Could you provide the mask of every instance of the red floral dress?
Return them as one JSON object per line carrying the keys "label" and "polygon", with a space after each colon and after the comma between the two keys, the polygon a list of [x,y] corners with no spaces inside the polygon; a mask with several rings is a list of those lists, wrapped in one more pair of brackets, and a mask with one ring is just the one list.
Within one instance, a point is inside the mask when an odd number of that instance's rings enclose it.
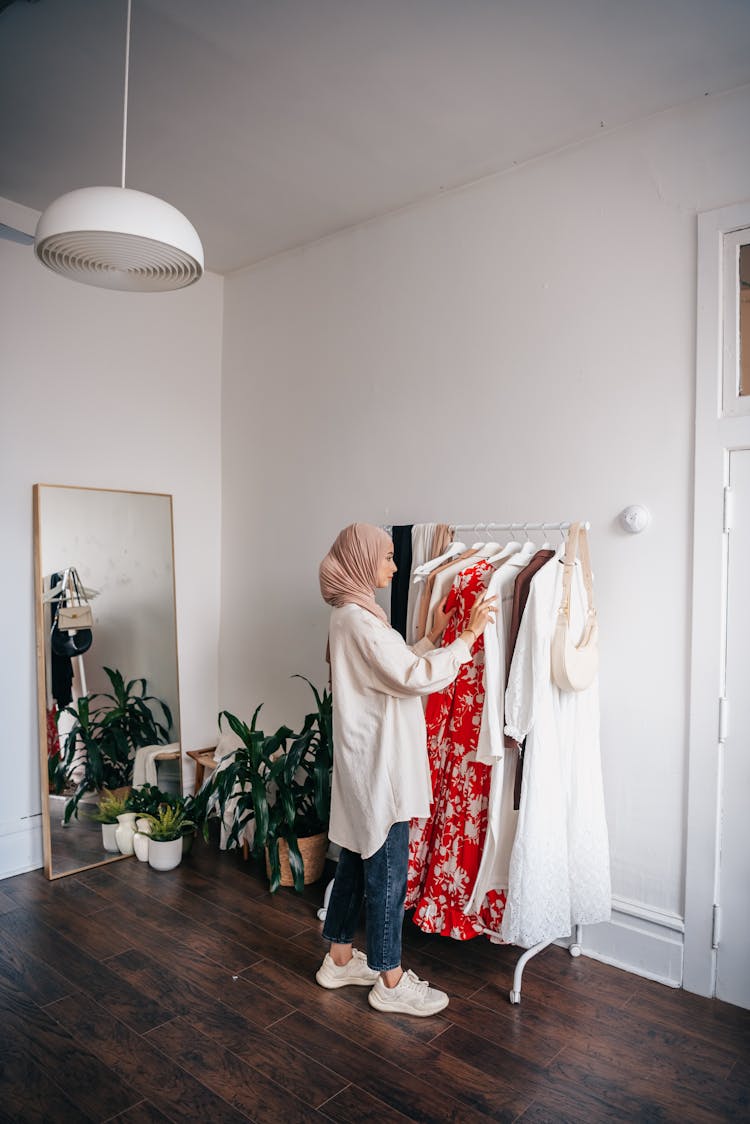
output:
{"label": "red floral dress", "polygon": [[[409,871],[405,909],[415,909],[413,920],[423,931],[459,939],[471,939],[487,929],[499,930],[506,898],[503,892],[486,897],[479,914],[465,914],[463,909],[476,880],[486,832],[491,766],[475,762],[484,698],[484,642],[481,636],[474,645],[472,662],[463,665],[456,680],[445,690],[432,694],[427,701],[426,718],[433,797],[431,816],[411,821]],[[494,569],[483,559],[457,576],[446,602],[446,610],[456,610],[445,631],[442,645],[450,644],[465,628],[477,597],[484,592]]]}

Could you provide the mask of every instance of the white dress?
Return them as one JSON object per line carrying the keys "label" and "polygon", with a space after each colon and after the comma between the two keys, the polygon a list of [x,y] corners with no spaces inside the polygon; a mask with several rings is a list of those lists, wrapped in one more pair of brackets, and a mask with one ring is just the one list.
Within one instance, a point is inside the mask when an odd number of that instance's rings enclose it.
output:
{"label": "white dress", "polygon": [[488,586],[487,596],[497,596],[498,604],[494,625],[489,624],[484,633],[484,701],[476,761],[492,765],[487,817],[487,827],[481,859],[474,886],[465,907],[466,913],[480,913],[488,891],[507,891],[510,857],[516,831],[517,813],[513,808],[515,777],[518,754],[517,748],[506,749],[504,742],[504,703],[506,684],[506,650],[511,620],[515,582],[520,572],[530,561],[529,551],[524,550],[503,560]]}
{"label": "white dress", "polygon": [[[505,732],[521,743],[526,736],[523,783],[516,832],[510,861],[508,893],[501,931],[502,940],[525,947],[569,935],[573,925],[608,921],[611,909],[609,854],[600,758],[598,680],[582,692],[562,692],[552,682],[550,668],[550,643],[561,598],[563,565],[556,557],[535,575],[520,627],[508,679],[505,703]],[[571,589],[570,634],[578,640],[583,628],[586,601],[580,566],[577,562]]]}

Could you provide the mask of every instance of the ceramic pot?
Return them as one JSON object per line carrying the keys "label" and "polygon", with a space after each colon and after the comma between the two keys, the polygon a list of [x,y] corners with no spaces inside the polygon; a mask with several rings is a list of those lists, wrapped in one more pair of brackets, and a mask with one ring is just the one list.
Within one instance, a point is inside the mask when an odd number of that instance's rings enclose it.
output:
{"label": "ceramic pot", "polygon": [[108,852],[119,853],[119,849],[116,838],[117,823],[111,824],[107,824],[103,823],[101,826],[102,830],[102,838],[104,850]]}
{"label": "ceramic pot", "polygon": [[150,821],[142,818],[138,818],[135,823],[136,830],[133,839],[134,852],[138,860],[144,862],[148,860],[149,838],[152,828]]}
{"label": "ceramic pot", "polygon": [[124,813],[117,817],[118,822],[115,834],[118,848],[121,853],[125,855],[130,855],[134,853],[133,839],[135,832],[135,827],[136,813],[131,812]]}
{"label": "ceramic pot", "polygon": [[174,868],[181,862],[183,841],[181,836],[174,840],[160,841],[150,838],[148,842],[148,863],[155,870],[169,870]]}

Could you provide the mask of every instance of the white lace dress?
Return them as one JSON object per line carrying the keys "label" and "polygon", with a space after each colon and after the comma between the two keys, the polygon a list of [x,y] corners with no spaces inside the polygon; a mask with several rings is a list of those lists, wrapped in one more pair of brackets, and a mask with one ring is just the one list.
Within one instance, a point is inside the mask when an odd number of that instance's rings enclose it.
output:
{"label": "white lace dress", "polygon": [[[520,742],[526,737],[522,793],[510,863],[508,892],[501,931],[503,940],[528,948],[540,942],[570,935],[573,925],[598,923],[609,919],[611,908],[609,853],[600,759],[598,679],[584,692],[562,692],[552,683],[550,669],[550,644],[562,591],[562,563],[555,557],[535,575],[521,623],[509,675],[505,703],[505,732]],[[571,637],[580,638],[585,614],[585,592],[578,562],[571,588],[570,623]]]}

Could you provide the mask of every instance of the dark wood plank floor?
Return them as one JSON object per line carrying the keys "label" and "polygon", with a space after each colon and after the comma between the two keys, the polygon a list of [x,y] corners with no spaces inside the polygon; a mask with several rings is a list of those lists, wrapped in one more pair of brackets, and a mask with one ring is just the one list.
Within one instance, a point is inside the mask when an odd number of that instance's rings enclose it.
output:
{"label": "dark wood plank floor", "polygon": [[492,945],[482,938],[465,944],[427,936],[405,923],[405,963],[452,995],[449,1009],[434,1018],[387,1017],[368,1008],[365,988],[325,992],[313,979],[324,950],[316,915],[324,884],[270,896],[262,870],[200,842],[178,870],[161,874],[132,859],[50,883],[39,871],[0,882],[0,1121],[25,1122],[110,1121],[134,1124],[159,1121],[390,1122],[572,1121],[714,1121],[750,1119],[750,1012],[683,993],[552,947],[528,964],[520,1007],[509,1004],[508,993],[519,950]]}

